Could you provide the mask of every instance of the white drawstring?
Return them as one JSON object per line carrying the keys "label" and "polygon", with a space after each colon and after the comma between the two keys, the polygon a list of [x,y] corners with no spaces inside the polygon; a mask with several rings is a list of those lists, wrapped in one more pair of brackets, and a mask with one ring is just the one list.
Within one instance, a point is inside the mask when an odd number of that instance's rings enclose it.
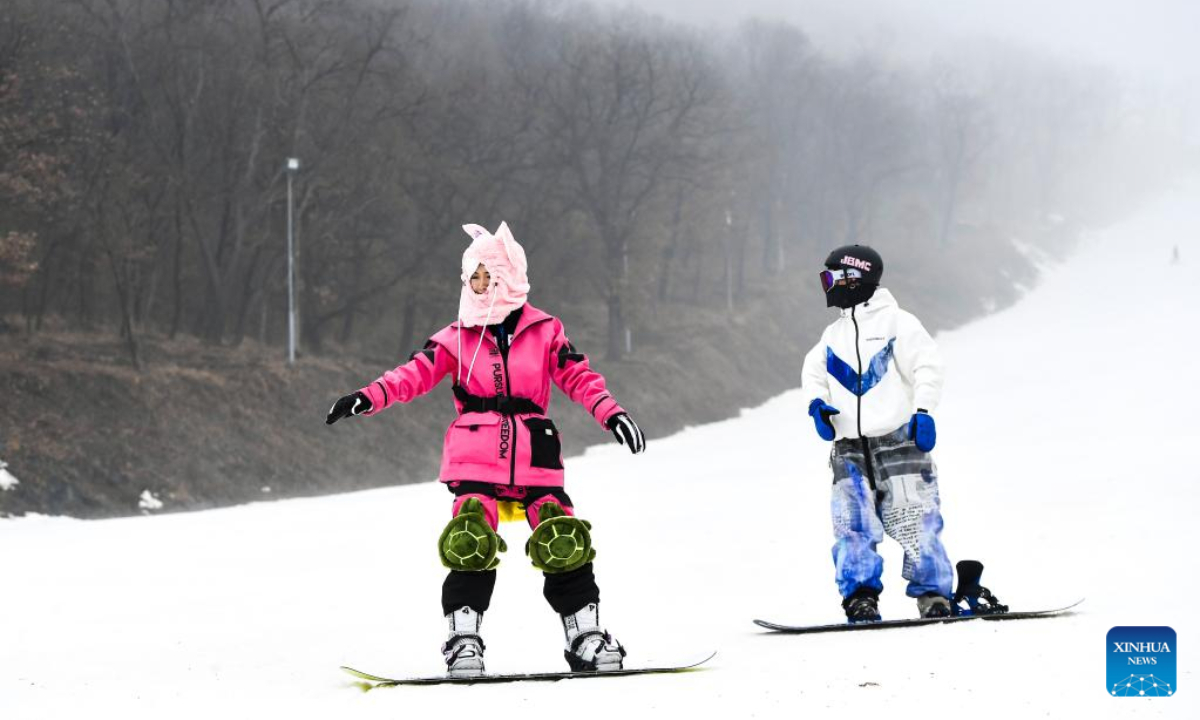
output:
{"label": "white drawstring", "polygon": [[[469,384],[473,369],[474,364],[489,324],[491,315],[497,295],[495,291],[495,284],[493,281],[492,286],[493,296],[486,315],[485,322],[481,327],[479,341],[468,368],[467,383]],[[461,354],[461,327],[462,323],[460,318],[460,342],[459,351]],[[461,360],[458,367],[461,380]]]}

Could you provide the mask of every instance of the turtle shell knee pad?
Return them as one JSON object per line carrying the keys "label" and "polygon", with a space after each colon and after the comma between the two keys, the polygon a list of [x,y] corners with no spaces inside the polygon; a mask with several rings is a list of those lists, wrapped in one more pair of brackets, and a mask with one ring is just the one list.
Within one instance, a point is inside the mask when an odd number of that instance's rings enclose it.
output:
{"label": "turtle shell knee pad", "polygon": [[439,537],[438,546],[439,556],[443,565],[451,570],[462,571],[485,571],[494,569],[500,562],[498,553],[507,551],[507,544],[492,529],[486,519],[482,502],[472,497],[462,504],[457,515],[446,526]]}
{"label": "turtle shell knee pad", "polygon": [[590,532],[591,523],[568,515],[558,503],[547,500],[538,510],[539,522],[526,544],[526,551],[534,567],[547,573],[563,573],[578,569],[595,558]]}

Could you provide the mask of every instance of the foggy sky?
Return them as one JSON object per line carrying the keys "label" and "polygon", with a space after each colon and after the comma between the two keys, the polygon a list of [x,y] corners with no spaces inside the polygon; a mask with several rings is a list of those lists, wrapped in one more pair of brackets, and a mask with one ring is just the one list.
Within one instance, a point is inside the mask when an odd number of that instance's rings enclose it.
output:
{"label": "foggy sky", "polygon": [[744,0],[735,3],[723,0],[593,0],[600,5],[634,5],[650,12],[701,25],[731,25],[751,16],[786,19],[806,31],[823,51],[852,52],[862,48],[882,49],[903,56],[915,57],[982,36],[997,38],[1058,57],[1102,65],[1118,70],[1125,77],[1172,85],[1192,85],[1200,81],[1200,2],[1185,0]]}

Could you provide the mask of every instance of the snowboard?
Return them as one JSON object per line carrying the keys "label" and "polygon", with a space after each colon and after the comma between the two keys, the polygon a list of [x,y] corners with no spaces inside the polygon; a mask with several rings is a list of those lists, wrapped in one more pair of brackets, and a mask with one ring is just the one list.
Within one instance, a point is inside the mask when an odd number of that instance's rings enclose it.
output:
{"label": "snowboard", "polygon": [[572,671],[531,673],[487,674],[472,676],[456,677],[445,675],[404,678],[387,678],[366,673],[343,665],[342,670],[359,679],[358,687],[365,691],[377,688],[405,685],[471,684],[536,681],[549,682],[572,679],[601,678],[648,674],[680,673],[696,670],[716,656],[715,651],[702,659],[679,665],[639,668],[630,668],[601,672],[576,672]]}
{"label": "snowboard", "polygon": [[961,622],[973,620],[998,621],[1044,618],[1067,614],[1085,600],[1081,599],[1073,603],[1059,608],[1043,610],[1010,612],[990,614],[966,614],[937,618],[916,618],[857,623],[844,623],[821,625],[787,625],[756,619],[752,622],[761,627],[778,633],[795,634],[808,634],[849,631],[876,630]]}

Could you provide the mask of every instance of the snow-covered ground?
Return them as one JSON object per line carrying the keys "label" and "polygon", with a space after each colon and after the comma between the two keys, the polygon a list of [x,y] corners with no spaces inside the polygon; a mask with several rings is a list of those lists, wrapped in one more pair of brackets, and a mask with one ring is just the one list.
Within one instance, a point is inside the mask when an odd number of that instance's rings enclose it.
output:
{"label": "snow-covered ground", "polygon": [[[1080,613],[1059,619],[797,637],[768,635],[750,624],[753,617],[799,622],[838,621],[840,613],[829,554],[827,445],[817,439],[797,393],[788,393],[730,420],[655,439],[640,458],[612,443],[570,461],[568,487],[582,516],[593,520],[604,621],[630,650],[630,664],[677,661],[714,649],[721,653],[704,673],[537,684],[354,691],[338,664],[389,675],[432,674],[441,669],[440,568],[433,548],[451,498],[436,484],[177,515],[94,522],[39,518],[0,521],[0,718],[104,717],[343,718],[530,717],[540,713],[597,717],[920,717],[966,713],[987,717],[1200,717],[1195,529],[1200,523],[1200,474],[1190,455],[1200,441],[1200,393],[1192,376],[1200,339],[1200,203],[1192,186],[1092,240],[1078,255],[1048,271],[1039,287],[1015,307],[939,338],[951,372],[939,421],[938,459],[949,552],[986,562],[985,583],[1014,608],[1054,607],[1086,596]],[[540,577],[520,554],[528,529],[507,524],[508,552],[484,627],[490,671],[562,670],[561,630],[540,594]],[[1106,632],[1115,625],[1169,625],[1178,632],[1178,695],[1160,699],[1115,699],[1106,695]],[[903,596],[898,547],[885,542],[885,617],[912,616],[916,604]],[[1176,244],[1183,263],[1169,264]]]}

